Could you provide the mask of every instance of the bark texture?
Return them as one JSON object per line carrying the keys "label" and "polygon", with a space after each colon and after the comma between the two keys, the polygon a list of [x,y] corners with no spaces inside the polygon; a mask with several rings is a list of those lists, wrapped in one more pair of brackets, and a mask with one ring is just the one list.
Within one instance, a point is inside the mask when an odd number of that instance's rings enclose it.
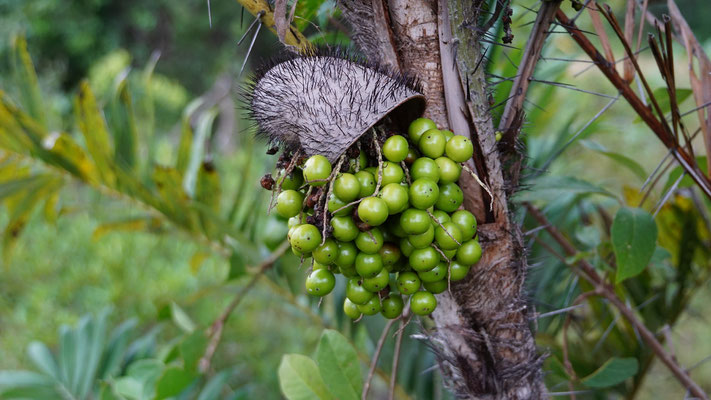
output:
{"label": "bark texture", "polygon": [[[508,198],[512,188],[507,186],[507,177],[519,171],[505,171],[497,145],[483,68],[478,68],[482,56],[476,24],[481,5],[479,1],[451,0],[385,0],[385,8],[394,37],[390,40],[379,40],[379,44],[365,43],[371,39],[355,37],[355,41],[372,61],[382,61],[382,44],[394,42],[401,72],[415,76],[422,82],[427,102],[426,115],[442,127],[455,127],[458,134],[469,134],[475,144],[475,155],[470,165],[490,189],[493,199],[486,195],[472,179],[464,180],[465,206],[475,214],[480,222],[478,233],[484,256],[464,281],[452,284],[451,294],[446,292],[437,296],[439,304],[433,316],[438,329],[430,337],[438,353],[441,369],[449,387],[461,398],[480,399],[537,399],[547,397],[542,381],[541,364],[543,359],[536,349],[530,322],[532,311],[528,307],[523,289],[527,265],[521,232],[509,209]],[[356,29],[364,29],[363,24],[373,24],[374,18],[352,19],[346,11],[345,16]],[[371,5],[371,1],[343,0],[343,2],[363,6]]]}

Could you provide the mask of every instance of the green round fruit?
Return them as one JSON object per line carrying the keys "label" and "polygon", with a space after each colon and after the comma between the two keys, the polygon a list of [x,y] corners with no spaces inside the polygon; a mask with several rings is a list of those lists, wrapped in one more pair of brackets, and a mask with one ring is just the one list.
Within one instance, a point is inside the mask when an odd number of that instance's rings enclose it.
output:
{"label": "green round fruit", "polygon": [[467,265],[452,261],[449,267],[449,275],[450,273],[449,279],[453,282],[458,281],[464,279],[467,275],[471,267]]}
{"label": "green round fruit", "polygon": [[373,293],[366,290],[362,285],[361,278],[350,278],[347,283],[346,288],[346,297],[352,302],[357,305],[361,305],[366,303],[373,297]]}
{"label": "green round fruit", "polygon": [[408,143],[406,138],[402,136],[398,135],[394,135],[387,139],[383,145],[382,151],[386,159],[392,162],[398,163],[405,160],[407,156],[408,152]]}
{"label": "green round fruit", "polygon": [[312,186],[322,186],[328,183],[324,180],[328,179],[332,171],[332,167],[331,164],[327,158],[321,155],[314,155],[309,158],[304,165],[303,171],[303,175],[307,182]]}
{"label": "green round fruit", "polygon": [[447,141],[444,135],[438,129],[431,129],[425,132],[424,132],[418,142],[418,147],[422,155],[426,156],[433,159],[442,156],[444,153]]}
{"label": "green round fruit", "polygon": [[313,264],[312,262],[312,270],[324,269],[328,269],[328,266],[317,262],[317,261],[314,260]]}
{"label": "green round fruit", "polygon": [[306,289],[308,294],[321,297],[330,293],[335,286],[335,277],[333,273],[327,269],[316,269],[311,272],[307,278],[305,283]]}
{"label": "green round fruit", "polygon": [[293,248],[302,254],[309,253],[314,250],[320,245],[322,238],[321,234],[316,226],[309,224],[301,224],[292,231],[290,239],[290,243]]}
{"label": "green round fruit", "polygon": [[401,259],[401,252],[398,246],[392,243],[386,242],[381,248],[378,253],[380,254],[383,262],[384,267],[386,268],[395,264]]}
{"label": "green round fruit", "polygon": [[384,240],[382,232],[377,228],[373,228],[368,231],[362,232],[359,233],[355,240],[355,243],[357,247],[361,252],[369,254],[374,254],[378,252],[384,244]]}
{"label": "green round fruit", "polygon": [[463,193],[459,186],[455,183],[446,183],[439,186],[439,195],[434,206],[438,209],[448,212],[453,212],[463,203]]}
{"label": "green round fruit", "polygon": [[451,250],[442,250],[442,254],[440,254],[440,260],[444,262],[448,262],[453,261],[456,255],[457,249],[453,249]]}
{"label": "green round fruit", "polygon": [[358,204],[358,217],[364,222],[372,226],[378,226],[385,222],[388,216],[388,207],[386,202],[380,198],[376,197],[366,197]]}
{"label": "green round fruit", "polygon": [[361,317],[362,314],[355,303],[354,303],[347,298],[344,301],[343,308],[344,314],[350,318],[350,319],[355,320]]}
{"label": "green round fruit", "polygon": [[464,162],[472,158],[473,154],[473,145],[470,139],[463,136],[456,135],[447,141],[445,148],[446,155],[451,159],[456,162]]}
{"label": "green round fruit", "polygon": [[421,285],[421,281],[417,274],[413,272],[409,271],[407,272],[402,272],[398,274],[397,283],[398,290],[405,295],[409,295],[414,293],[418,291]]}
{"label": "green round fruit", "polygon": [[378,254],[368,254],[360,252],[356,257],[355,264],[355,268],[357,272],[361,277],[366,278],[370,278],[374,277],[380,273],[383,268],[382,257]]}
{"label": "green round fruit", "polygon": [[353,206],[344,207],[349,203],[343,201],[339,198],[333,193],[331,193],[328,200],[327,207],[329,212],[336,216],[347,216],[351,214],[353,209]]}
{"label": "green round fruit", "polygon": [[348,242],[354,240],[360,232],[352,218],[349,216],[336,216],[331,219],[330,223],[333,229],[332,233],[334,238],[342,242]]}
{"label": "green round fruit", "polygon": [[408,130],[408,134],[411,141],[416,144],[418,143],[420,138],[425,131],[432,129],[436,129],[436,124],[431,120],[427,118],[418,118],[412,122],[409,126]]}
{"label": "green round fruit", "polygon": [[460,178],[462,167],[458,164],[452,160],[446,157],[440,157],[434,160],[439,168],[440,174],[440,183],[447,183],[456,182]]}
{"label": "green round fruit", "polygon": [[412,206],[419,209],[424,210],[434,205],[437,201],[440,194],[439,192],[439,188],[435,182],[426,178],[421,178],[414,181],[411,185],[409,191],[409,201]]}
{"label": "green round fruit", "polygon": [[429,282],[423,283],[423,287],[429,292],[433,294],[438,294],[444,292],[448,287],[448,282],[445,278],[445,280],[442,280],[434,282]]}
{"label": "green round fruit", "polygon": [[329,265],[335,262],[338,257],[339,250],[337,242],[331,238],[327,238],[323,245],[319,245],[316,249],[312,251],[312,255],[315,261],[321,264],[325,265]]}
{"label": "green round fruit", "polygon": [[385,161],[383,164],[381,184],[381,187],[392,183],[396,183],[398,184],[403,181],[405,176],[402,168],[399,164],[392,162]]}
{"label": "green round fruit", "polygon": [[404,161],[407,166],[411,166],[419,157],[420,156],[418,151],[414,148],[410,147],[408,150],[408,152],[407,156]]}
{"label": "green round fruit", "polygon": [[388,319],[395,319],[401,315],[404,307],[404,303],[401,296],[395,294],[391,294],[382,300],[382,310],[381,312],[384,317]]}
{"label": "green round fruit", "polygon": [[396,215],[386,221],[386,225],[390,233],[399,238],[407,237],[407,233],[402,229],[400,222],[401,215]]}
{"label": "green round fruit", "polygon": [[374,315],[380,312],[382,307],[381,306],[380,300],[378,296],[373,296],[365,303],[361,305],[358,305],[358,310],[366,315]]}
{"label": "green round fruit", "polygon": [[409,264],[412,268],[414,270],[418,272],[431,270],[433,268],[440,262],[440,256],[438,252],[432,247],[425,247],[427,248],[413,250],[409,257]]}
{"label": "green round fruit", "polygon": [[439,167],[436,162],[432,159],[427,157],[420,157],[414,161],[410,170],[411,179],[414,181],[422,178],[426,178],[431,180],[434,182],[439,182],[441,173]]}
{"label": "green round fruit", "polygon": [[410,308],[413,313],[417,315],[427,315],[431,313],[436,308],[437,304],[436,299],[432,293],[425,291],[418,291],[411,296],[410,301]]}
{"label": "green round fruit", "polygon": [[376,293],[388,286],[389,282],[389,272],[383,268],[377,275],[371,278],[364,278],[362,282],[362,286],[367,290],[371,292]]}
{"label": "green round fruit", "polygon": [[276,205],[276,210],[279,215],[285,218],[290,218],[299,214],[302,208],[304,197],[302,194],[294,190],[284,190],[278,195]]}
{"label": "green round fruit", "polygon": [[477,263],[480,259],[482,254],[482,250],[480,244],[475,238],[466,242],[462,243],[462,246],[457,250],[456,259],[459,262],[466,265],[473,265]]}
{"label": "green round fruit", "polygon": [[[299,168],[295,168],[291,173],[280,178],[278,182],[281,182],[281,191],[288,190],[297,190],[303,185],[304,181],[302,173]],[[286,171],[281,170],[282,175]]]}
{"label": "green round fruit", "polygon": [[368,167],[368,163],[367,156],[364,151],[360,151],[358,157],[353,159],[349,159],[349,172],[354,173],[360,170]]}
{"label": "green round fruit", "polygon": [[449,222],[451,219],[449,214],[441,210],[436,210],[432,213],[435,219],[431,221],[433,226],[437,226],[445,222]]}
{"label": "green round fruit", "polygon": [[358,195],[359,198],[370,196],[375,192],[376,182],[373,174],[365,170],[361,170],[354,175],[358,179],[360,186],[360,191]]}
{"label": "green round fruit", "polygon": [[399,247],[402,253],[406,258],[409,257],[413,250],[415,249],[410,242],[408,238],[402,238],[400,241],[400,245]]}
{"label": "green round fruit", "polygon": [[358,198],[361,189],[359,180],[353,174],[347,173],[342,173],[335,179],[333,187],[333,193],[341,200],[348,203]]}
{"label": "green round fruit", "polygon": [[441,130],[441,132],[444,136],[447,141],[453,137],[454,135],[454,133],[452,131],[448,130]]}
{"label": "green round fruit", "polygon": [[358,251],[354,243],[350,242],[338,242],[338,252],[337,257],[335,261],[335,265],[342,269],[340,270],[349,269],[354,269],[355,262]]}
{"label": "green round fruit", "polygon": [[444,279],[446,280],[448,271],[447,264],[441,262],[435,266],[435,267],[428,271],[424,271],[418,272],[418,276],[419,276],[422,282],[426,283],[431,282],[435,282]]}
{"label": "green round fruit", "polygon": [[400,217],[400,225],[405,233],[409,235],[424,233],[431,225],[430,218],[426,211],[410,208],[403,212]]}
{"label": "green round fruit", "polygon": [[460,229],[462,234],[462,239],[466,241],[472,238],[476,233],[477,221],[474,215],[470,212],[466,210],[461,210],[454,212],[451,216],[451,221],[457,225]]}
{"label": "green round fruit", "polygon": [[457,225],[452,222],[446,222],[435,228],[435,240],[439,248],[443,250],[454,250],[458,248],[462,242],[462,236],[461,231]]}
{"label": "green round fruit", "polygon": [[408,191],[405,187],[398,183],[391,183],[383,187],[379,195],[387,204],[389,215],[397,214],[406,210],[409,205],[409,196]]}
{"label": "green round fruit", "polygon": [[411,244],[413,248],[418,249],[429,247],[432,243],[435,237],[435,229],[431,224],[427,231],[421,234],[417,235],[410,235],[408,238],[409,243]]}

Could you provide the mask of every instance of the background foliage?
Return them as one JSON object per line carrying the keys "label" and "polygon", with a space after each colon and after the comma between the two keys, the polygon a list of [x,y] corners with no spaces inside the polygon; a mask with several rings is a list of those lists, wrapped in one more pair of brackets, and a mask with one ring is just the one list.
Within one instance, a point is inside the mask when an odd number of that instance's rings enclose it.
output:
{"label": "background foliage", "polygon": [[[2,233],[0,300],[0,369],[34,371],[16,375],[0,374],[0,392],[6,398],[28,396],[23,390],[56,390],[57,384],[80,398],[90,392],[108,398],[162,398],[182,394],[180,398],[279,398],[279,376],[284,387],[287,360],[318,360],[324,327],[343,332],[364,373],[385,321],[376,319],[353,324],[342,315],[343,282],[320,306],[302,293],[304,269],[293,255],[283,256],[246,298],[226,325],[223,341],[207,374],[201,374],[195,362],[206,346],[205,330],[248,279],[254,267],[281,243],[286,223],[264,213],[269,195],[258,187],[258,178],[275,163],[262,144],[252,140],[235,99],[247,74],[239,75],[248,43],[234,46],[252,20],[235,1],[211,2],[211,28],[205,1],[153,2],[98,0],[74,2],[39,0],[28,2],[0,1],[0,226]],[[621,207],[639,207],[645,180],[666,153],[622,101],[574,136],[610,99],[540,83],[531,86],[524,139],[528,161],[525,184],[516,201],[536,203],[600,271],[611,273],[616,245],[614,221]],[[625,280],[618,290],[654,332],[672,343],[677,359],[688,368],[708,392],[711,363],[702,363],[711,352],[708,321],[710,240],[709,203],[685,179],[667,202],[660,201],[681,172],[671,166],[642,205],[649,225],[655,212],[656,240],[640,239],[652,248],[650,264],[638,275]],[[636,332],[599,299],[592,298],[583,308],[538,319],[538,341],[551,355],[545,364],[550,391],[565,391],[570,377],[563,366],[562,337],[566,316],[571,315],[569,333],[571,360],[578,377],[587,377],[578,389],[591,398],[625,395],[682,397],[683,391],[639,342]],[[540,314],[567,307],[588,288],[569,271],[569,261],[551,255],[548,238],[530,230],[530,297]],[[399,376],[399,398],[446,398],[431,352],[411,335],[422,328],[410,323],[405,338]],[[535,77],[542,81],[566,82],[614,96],[588,64],[559,62],[556,58],[584,58],[561,34],[546,47]],[[331,1],[299,1],[296,24],[313,41],[348,45],[346,32]],[[522,52],[494,46],[486,70],[491,74],[493,105],[508,97],[508,82],[497,78],[513,76]],[[247,62],[252,64],[279,51],[275,36],[262,31]],[[372,392],[384,392],[393,354],[391,338],[387,339]],[[523,4],[514,8],[515,46],[523,47],[531,15]],[[699,5],[689,0],[682,8],[708,50],[710,31],[693,11]],[[519,212],[526,230],[538,227],[521,206]],[[631,378],[616,383],[605,377],[611,369]],[[75,351],[78,359],[98,360],[94,365],[72,364]],[[642,55],[642,68],[652,68],[653,58]],[[653,88],[663,86],[661,78],[652,75]],[[683,107],[694,107],[688,92]]]}

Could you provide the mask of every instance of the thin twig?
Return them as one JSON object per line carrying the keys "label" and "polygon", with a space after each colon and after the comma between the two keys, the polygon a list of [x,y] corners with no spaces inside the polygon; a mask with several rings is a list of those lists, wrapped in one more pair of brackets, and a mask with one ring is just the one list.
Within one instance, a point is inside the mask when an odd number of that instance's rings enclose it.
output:
{"label": "thin twig", "polygon": [[397,379],[397,373],[400,356],[400,352],[403,335],[405,320],[404,322],[404,318],[400,318],[400,324],[398,329],[398,333],[396,338],[393,358],[393,362],[391,371],[390,382],[388,392],[388,400],[394,400],[395,387]]}
{"label": "thin twig", "polygon": [[388,321],[383,330],[379,339],[374,353],[371,362],[366,381],[365,382],[361,398],[362,400],[366,400],[367,396],[371,383],[377,364],[380,354],[385,342],[388,332],[394,323],[397,319],[393,319]]}
{"label": "thin twig", "polygon": [[469,166],[464,163],[462,163],[462,168],[466,170],[489,195],[491,200],[490,203],[490,211],[493,211],[494,196],[488,186],[483,183],[478,176]]}
{"label": "thin twig", "polygon": [[199,362],[200,371],[204,373],[208,371],[210,367],[212,358],[220,342],[225,324],[231,314],[240,303],[247,293],[254,287],[257,282],[266,271],[271,268],[274,264],[290,247],[288,240],[284,240],[278,248],[266,259],[258,266],[257,270],[248,283],[237,293],[233,299],[209,328],[208,335],[211,338],[203,356]]}

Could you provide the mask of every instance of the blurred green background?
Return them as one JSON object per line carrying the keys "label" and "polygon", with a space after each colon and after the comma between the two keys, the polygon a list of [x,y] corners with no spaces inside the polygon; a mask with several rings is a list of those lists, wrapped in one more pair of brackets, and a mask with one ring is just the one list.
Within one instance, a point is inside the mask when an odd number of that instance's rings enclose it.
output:
{"label": "blurred green background", "polygon": [[[190,330],[175,321],[183,310],[197,327],[208,327],[247,279],[241,271],[270,253],[285,232],[285,223],[265,214],[268,195],[259,188],[258,178],[273,168],[275,157],[265,155],[265,144],[254,141],[240,105],[241,89],[252,67],[281,50],[275,36],[264,29],[257,38],[243,74],[239,75],[251,37],[237,45],[253,18],[235,1],[211,1],[211,28],[205,1],[32,0],[26,1],[0,0],[0,88],[15,100],[24,96],[16,74],[17,37],[25,37],[37,74],[49,132],[66,131],[83,144],[75,119],[74,98],[85,78],[110,119],[123,84],[130,90],[140,144],[135,170],[141,182],[147,182],[152,166],[180,164],[186,123],[199,135],[201,123],[209,126],[201,160],[219,172],[219,190],[213,200],[222,219],[254,246],[222,242],[216,251],[213,237],[163,221],[152,225],[146,217],[155,215],[144,202],[67,177],[55,202],[31,210],[20,235],[9,240],[4,230],[0,284],[0,369],[21,369],[31,365],[25,348],[35,339],[56,347],[60,325],[75,326],[83,314],[97,314],[109,306],[112,324],[136,317],[141,334],[159,326],[158,343],[165,345]],[[563,144],[611,99],[534,83],[527,107],[526,144],[528,200],[538,202],[589,254],[609,254],[609,241],[599,224],[580,222],[598,207],[613,213],[621,202],[633,204],[643,183],[667,152],[621,100],[568,146]],[[381,319],[351,325],[338,310],[343,290],[319,306],[301,291],[304,271],[295,257],[288,255],[254,288],[230,319],[214,363],[217,369],[236,368],[229,390],[249,398],[280,398],[276,370],[283,353],[312,354],[323,327],[336,327],[347,333],[364,355],[370,354],[384,323]],[[672,322],[671,337],[678,360],[688,368],[711,354],[711,328],[706,317],[711,293],[708,281],[708,227],[700,227],[690,269],[700,280],[684,292],[685,308]],[[530,273],[530,295],[541,313],[563,307],[580,291],[568,269],[551,257],[531,237],[531,264],[541,264]],[[585,58],[565,35],[553,35],[536,74],[537,79],[565,82],[610,95],[616,94],[588,64],[553,61],[554,57]],[[401,383],[415,399],[449,398],[433,366],[435,357],[419,341],[407,338]],[[312,41],[348,45],[347,31],[332,1],[299,1],[296,24]],[[650,297],[678,290],[658,281],[675,274],[681,238],[658,241],[665,249],[644,293]],[[664,367],[653,363],[637,398],[682,398],[683,390]],[[571,177],[590,182],[612,194],[572,197],[554,182],[540,182],[539,167],[548,171],[544,177]],[[706,7],[703,1],[689,0],[678,3],[707,51],[711,48],[711,28],[695,10]],[[539,344],[559,356],[561,316],[541,321]],[[492,76],[512,76],[515,71],[505,57],[521,59],[517,50],[496,48],[487,67]],[[532,14],[515,7],[515,46],[523,47]],[[686,212],[691,193],[679,192],[661,213]],[[711,361],[691,371],[707,391],[711,391]],[[646,206],[651,212],[664,193],[671,167],[654,190]],[[619,356],[627,344],[622,339],[590,357]],[[628,386],[587,396],[612,399],[630,391]],[[638,167],[602,155],[609,149],[626,154]],[[0,210],[1,228],[13,222],[13,210],[4,204]],[[495,99],[506,99],[509,87],[504,83],[492,86]],[[25,169],[45,171],[31,160],[13,160]],[[393,350],[386,346],[383,369],[388,372]],[[551,377],[551,391],[565,391],[568,387]],[[655,68],[648,54],[639,59],[644,68]],[[588,334],[580,346],[596,343],[600,336]],[[649,73],[654,88],[664,85],[658,74]],[[683,68],[678,68],[680,86],[689,87]],[[662,12],[665,5],[651,1],[650,10]],[[591,363],[577,371],[583,376],[595,369]],[[683,110],[694,107],[691,95],[683,101]],[[6,165],[14,159],[0,152],[0,163]],[[677,45],[675,56],[683,63],[685,52]],[[412,323],[407,333],[420,329]],[[535,227],[521,214],[529,229]],[[709,213],[708,200],[700,200]],[[381,381],[374,390],[384,390]]]}

